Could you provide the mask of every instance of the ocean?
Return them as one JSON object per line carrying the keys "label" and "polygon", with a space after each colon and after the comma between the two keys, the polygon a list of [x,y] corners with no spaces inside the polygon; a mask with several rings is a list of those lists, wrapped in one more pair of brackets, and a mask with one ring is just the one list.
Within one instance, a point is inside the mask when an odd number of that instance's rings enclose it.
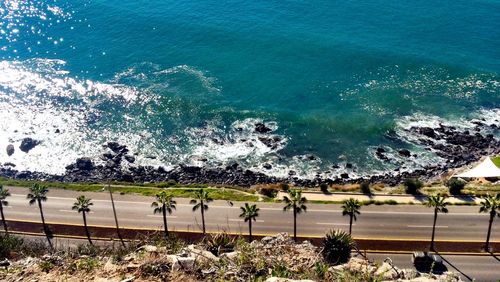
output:
{"label": "ocean", "polygon": [[[126,145],[136,156],[136,165],[150,165],[171,168],[181,164],[214,167],[237,163],[248,169],[276,176],[287,176],[292,169],[299,178],[336,177],[351,162],[350,175],[363,176],[401,169],[410,170],[446,161],[415,142],[417,137],[407,130],[414,125],[436,126],[441,123],[467,129],[475,118],[489,124],[500,124],[500,0],[419,1],[234,1],[98,0],[92,1],[8,0],[0,2],[0,163],[11,162],[20,170],[26,169],[59,174],[78,157],[89,156],[97,162],[106,142],[115,141]],[[27,154],[17,148],[24,137],[31,137],[43,142]],[[393,161],[385,162],[377,158],[375,152],[380,146]],[[264,123],[271,131],[267,133],[255,132],[256,123]],[[404,147],[416,155],[407,159],[396,152]],[[4,150],[8,144],[15,144],[16,152],[9,157]]]}

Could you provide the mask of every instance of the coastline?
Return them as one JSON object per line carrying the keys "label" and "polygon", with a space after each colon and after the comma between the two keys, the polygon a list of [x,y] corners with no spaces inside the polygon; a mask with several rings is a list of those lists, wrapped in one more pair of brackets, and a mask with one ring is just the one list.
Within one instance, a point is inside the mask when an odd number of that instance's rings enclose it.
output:
{"label": "coastline", "polygon": [[[468,130],[462,130],[455,127],[441,124],[436,127],[423,127],[413,126],[406,130],[418,136],[418,143],[427,150],[446,160],[445,164],[428,165],[421,169],[415,169],[411,171],[400,171],[398,167],[395,171],[379,175],[373,175],[366,177],[351,177],[348,172],[354,165],[347,162],[344,172],[333,178],[323,178],[318,173],[314,179],[297,178],[292,172],[288,177],[277,177],[246,169],[236,163],[222,167],[210,167],[179,165],[170,170],[160,167],[133,165],[135,157],[130,155],[127,147],[116,142],[109,142],[103,146],[103,152],[99,160],[94,160],[84,156],[67,166],[64,174],[60,175],[49,174],[37,171],[18,171],[13,163],[5,163],[0,165],[0,176],[13,179],[26,180],[39,180],[70,183],[79,182],[98,182],[115,181],[133,183],[147,183],[170,182],[182,184],[203,184],[248,187],[259,184],[269,184],[288,183],[295,186],[316,187],[324,183],[329,185],[336,184],[348,184],[365,182],[376,183],[382,183],[392,186],[402,183],[407,178],[417,178],[427,181],[435,180],[447,175],[455,169],[474,163],[483,157],[500,154],[500,142],[492,132],[497,133],[500,129],[495,123],[488,124],[480,120],[472,120],[475,127]],[[27,152],[41,142],[28,137],[21,144],[21,150]],[[393,162],[383,147],[378,147],[374,153],[375,157],[385,162]],[[399,154],[407,158],[417,158],[415,154],[406,149],[400,149]],[[255,130],[262,130],[262,125],[258,124]]]}

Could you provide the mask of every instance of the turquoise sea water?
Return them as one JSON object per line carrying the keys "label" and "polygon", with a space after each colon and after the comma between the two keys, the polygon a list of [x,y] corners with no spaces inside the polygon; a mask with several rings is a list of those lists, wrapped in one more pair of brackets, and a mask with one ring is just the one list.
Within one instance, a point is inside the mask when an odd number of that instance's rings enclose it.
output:
{"label": "turquoise sea water", "polygon": [[[414,137],[403,129],[415,124],[435,124],[443,122],[466,127],[471,118],[484,118],[491,123],[498,123],[500,109],[500,1],[485,0],[467,1],[137,1],[56,1],[52,0],[24,1],[0,2],[0,149],[29,135],[44,142],[28,154],[17,152],[11,157],[0,152],[0,162],[13,161],[19,167],[59,173],[79,155],[99,156],[103,142],[118,140],[139,154],[137,163],[169,166],[181,163],[215,166],[237,161],[248,168],[276,175],[287,175],[290,169],[305,177],[321,172],[325,176],[334,176],[342,171],[331,166],[348,162],[355,163],[355,174],[377,173],[400,167],[410,169],[442,160],[413,143]],[[377,146],[383,146],[391,153],[398,148],[408,148],[418,154],[417,158],[403,159],[394,154],[398,162],[382,163],[372,154]],[[274,130],[269,135],[280,137],[273,149],[261,142],[263,136],[254,132],[253,123],[263,121]],[[264,162],[272,164],[272,169],[263,169]]]}

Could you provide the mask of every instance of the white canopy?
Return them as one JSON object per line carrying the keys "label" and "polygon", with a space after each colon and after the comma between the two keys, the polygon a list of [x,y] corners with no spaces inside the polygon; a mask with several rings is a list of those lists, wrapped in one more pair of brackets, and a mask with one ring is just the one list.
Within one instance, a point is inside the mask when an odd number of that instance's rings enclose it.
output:
{"label": "white canopy", "polygon": [[489,157],[487,157],[479,164],[473,168],[468,171],[455,175],[453,176],[455,177],[470,178],[491,177],[500,177],[500,168],[497,167],[492,161]]}

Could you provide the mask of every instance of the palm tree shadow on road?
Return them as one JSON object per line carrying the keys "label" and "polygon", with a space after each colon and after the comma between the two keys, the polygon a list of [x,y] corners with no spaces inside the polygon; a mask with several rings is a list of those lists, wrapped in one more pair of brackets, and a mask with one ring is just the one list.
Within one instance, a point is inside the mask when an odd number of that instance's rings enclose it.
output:
{"label": "palm tree shadow on road", "polygon": [[455,266],[442,255],[438,252],[435,253],[440,256],[442,260],[448,264],[451,267],[462,275],[467,279],[470,281],[473,281],[473,278],[472,278],[463,272]]}
{"label": "palm tree shadow on road", "polygon": [[498,261],[500,262],[500,257],[499,257],[492,252],[489,252],[493,258],[494,258]]}

